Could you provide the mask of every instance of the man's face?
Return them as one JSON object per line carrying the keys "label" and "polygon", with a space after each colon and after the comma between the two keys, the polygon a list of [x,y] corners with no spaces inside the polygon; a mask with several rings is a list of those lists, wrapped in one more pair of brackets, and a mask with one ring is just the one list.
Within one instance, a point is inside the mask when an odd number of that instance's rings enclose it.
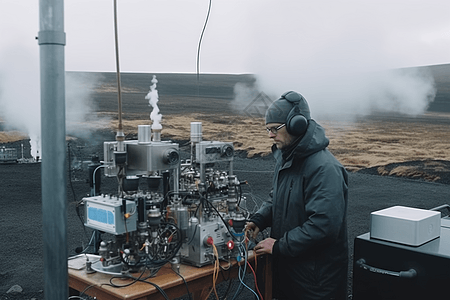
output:
{"label": "man's face", "polygon": [[[274,144],[276,145],[278,149],[282,149],[290,145],[294,139],[295,137],[287,132],[286,126],[283,126],[283,127],[277,130],[276,129],[276,134],[271,131],[269,131],[269,138],[273,139]],[[268,123],[265,128],[275,128],[279,127],[283,123]]]}

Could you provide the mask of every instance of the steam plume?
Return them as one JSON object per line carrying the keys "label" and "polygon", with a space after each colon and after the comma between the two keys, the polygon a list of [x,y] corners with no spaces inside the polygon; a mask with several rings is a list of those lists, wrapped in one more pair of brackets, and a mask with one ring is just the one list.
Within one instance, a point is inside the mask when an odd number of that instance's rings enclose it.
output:
{"label": "steam plume", "polygon": [[37,52],[31,51],[27,48],[23,46],[11,45],[11,47],[4,50],[0,55],[0,117],[5,121],[5,129],[10,130],[18,130],[30,136],[31,152],[32,157],[38,157],[41,150],[40,143],[40,91],[39,76],[38,57]]}
{"label": "steam plume", "polygon": [[[35,158],[46,154],[41,152],[40,107],[40,80],[37,50],[32,52],[26,47],[18,45],[13,45],[0,54],[0,107],[1,105],[0,116],[4,121],[6,130],[17,130],[29,135],[31,147],[31,155]],[[92,74],[82,73],[69,73],[65,74],[66,84],[65,88],[66,94],[66,133],[74,136],[87,138],[93,130],[93,120],[97,123],[102,121],[94,114],[95,108],[91,97],[96,83],[99,79]]]}
{"label": "steam plume", "polygon": [[109,118],[105,117],[100,117],[95,113],[97,109],[93,100],[93,95],[102,78],[97,74],[85,72],[66,72],[65,81],[66,109],[66,133],[76,137],[89,139],[93,131],[97,129],[96,126],[104,127],[109,122]]}
{"label": "steam plume", "polygon": [[152,128],[153,129],[162,129],[162,127],[160,123],[163,116],[159,113],[159,109],[157,104],[158,100],[158,92],[156,89],[157,84],[158,80],[157,80],[155,75],[153,75],[153,79],[151,80],[152,84],[150,87],[150,92],[146,95],[145,99],[149,100],[149,105],[153,107],[153,109],[150,115],[150,119],[153,121]]}
{"label": "steam plume", "polygon": [[[304,95],[311,107],[313,118],[352,118],[352,115],[366,115],[378,111],[416,115],[424,113],[435,95],[434,79],[427,68],[412,68],[423,64],[422,55],[417,49],[424,46],[419,33],[432,32],[442,24],[434,23],[433,13],[441,13],[430,8],[428,4],[416,2],[407,7],[395,1],[385,1],[381,4],[375,1],[348,1],[341,3],[330,1],[326,4],[312,3],[301,1],[280,1],[272,11],[262,10],[248,11],[247,20],[252,20],[241,30],[248,30],[247,34],[251,55],[247,60],[251,72],[257,76],[257,82],[253,85],[236,87],[236,103],[242,109],[254,99],[242,102],[238,101],[242,93],[263,92],[274,100],[286,91],[294,90]],[[400,25],[397,17],[401,14],[408,14],[411,18],[404,18]],[[440,47],[430,47],[425,53],[430,55]],[[427,14],[418,18],[414,17],[417,10]]]}

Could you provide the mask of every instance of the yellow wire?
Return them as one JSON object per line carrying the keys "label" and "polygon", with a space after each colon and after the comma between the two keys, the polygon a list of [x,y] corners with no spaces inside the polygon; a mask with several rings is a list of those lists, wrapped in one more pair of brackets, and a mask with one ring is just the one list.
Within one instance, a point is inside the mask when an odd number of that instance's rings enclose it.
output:
{"label": "yellow wire", "polygon": [[216,284],[220,268],[219,261],[219,257],[217,249],[215,245],[216,244],[212,244],[214,254],[216,258],[215,260],[213,274],[213,286],[212,288],[205,299],[208,299],[212,291],[214,291],[215,295],[217,300],[219,300],[219,299],[216,288]]}
{"label": "yellow wire", "polygon": [[[249,242],[248,234],[248,230],[246,227],[245,232],[245,241],[247,253],[248,253],[248,240]],[[255,258],[254,263],[255,261],[255,273],[257,270],[257,255],[255,250],[252,252],[254,252]]]}
{"label": "yellow wire", "polygon": [[217,249],[215,245],[213,243],[212,247],[213,246],[214,253],[216,257],[214,270],[213,281],[213,286],[214,292],[216,296],[217,299],[219,300],[219,298],[216,289],[216,284],[219,272],[219,257]]}

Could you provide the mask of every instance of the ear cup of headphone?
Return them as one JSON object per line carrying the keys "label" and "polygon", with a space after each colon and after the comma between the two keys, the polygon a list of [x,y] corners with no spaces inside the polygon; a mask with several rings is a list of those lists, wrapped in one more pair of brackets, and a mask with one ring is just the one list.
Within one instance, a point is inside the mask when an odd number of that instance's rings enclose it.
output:
{"label": "ear cup of headphone", "polygon": [[304,134],[306,132],[308,125],[308,121],[304,116],[300,114],[300,110],[298,106],[294,104],[294,106],[289,113],[287,117],[286,124],[286,128],[288,132],[289,133],[296,136],[300,136]]}

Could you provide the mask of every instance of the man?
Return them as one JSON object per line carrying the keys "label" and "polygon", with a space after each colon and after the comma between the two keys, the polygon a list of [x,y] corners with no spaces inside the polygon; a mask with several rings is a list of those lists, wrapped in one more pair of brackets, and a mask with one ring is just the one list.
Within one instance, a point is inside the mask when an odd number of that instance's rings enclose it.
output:
{"label": "man", "polygon": [[262,230],[271,226],[270,237],[259,242],[254,249],[257,254],[272,254],[273,296],[279,299],[299,299],[303,300],[316,299],[347,299],[348,248],[346,219],[348,194],[348,176],[346,170],[327,149],[329,142],[322,127],[311,118],[309,107],[304,97],[298,93],[290,91],[285,93],[268,108],[265,117],[268,134],[273,141],[272,151],[276,160],[271,197],[255,214],[247,224],[247,230],[253,230],[254,237]]}

